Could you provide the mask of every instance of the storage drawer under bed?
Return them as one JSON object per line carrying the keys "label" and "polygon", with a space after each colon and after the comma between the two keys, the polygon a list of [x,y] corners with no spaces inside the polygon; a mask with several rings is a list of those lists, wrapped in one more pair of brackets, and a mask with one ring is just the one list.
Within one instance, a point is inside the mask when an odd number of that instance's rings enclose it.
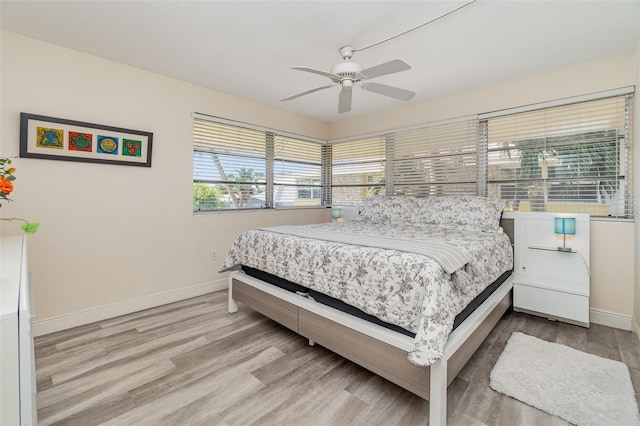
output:
{"label": "storage drawer under bed", "polygon": [[233,298],[237,301],[246,304],[256,311],[270,318],[295,332],[298,332],[298,307],[269,294],[262,292],[247,284],[234,278],[232,282],[233,288]]}

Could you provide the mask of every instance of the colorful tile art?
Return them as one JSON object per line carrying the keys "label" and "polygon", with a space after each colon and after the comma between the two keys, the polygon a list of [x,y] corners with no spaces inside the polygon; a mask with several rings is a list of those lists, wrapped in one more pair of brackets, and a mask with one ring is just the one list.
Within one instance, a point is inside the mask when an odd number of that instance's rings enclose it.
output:
{"label": "colorful tile art", "polygon": [[69,150],[74,151],[79,151],[92,152],[92,134],[88,133],[83,133],[69,131]]}
{"label": "colorful tile art", "polygon": [[142,142],[138,140],[123,139],[123,148],[122,155],[127,156],[141,157],[142,146]]}
{"label": "colorful tile art", "polygon": [[63,149],[63,130],[59,129],[50,128],[42,127],[37,127],[37,134],[36,145],[37,147],[59,149]]}
{"label": "colorful tile art", "polygon": [[97,146],[97,152],[99,153],[117,155],[118,151],[118,137],[98,135],[97,140],[98,145]]}

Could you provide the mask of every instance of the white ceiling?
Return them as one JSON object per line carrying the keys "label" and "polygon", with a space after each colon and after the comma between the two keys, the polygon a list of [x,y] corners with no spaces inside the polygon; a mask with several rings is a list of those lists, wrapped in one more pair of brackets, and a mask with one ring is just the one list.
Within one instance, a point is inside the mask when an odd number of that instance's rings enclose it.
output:
{"label": "white ceiling", "polygon": [[[280,101],[283,97],[331,83],[325,77],[289,69],[296,64],[328,71],[342,60],[337,50],[346,44],[358,49],[417,26],[466,3],[461,1],[85,1],[0,1],[1,29],[18,33],[311,117],[328,122],[400,107],[403,102],[358,89],[354,91],[352,112],[337,114],[339,86],[287,102]],[[596,58],[610,56],[633,50],[637,43],[640,24],[640,0],[618,1],[506,1],[478,0],[457,12],[405,35],[355,54],[353,59],[365,68],[397,58],[403,59],[413,66],[411,70],[377,78],[377,82],[416,91],[415,102]]]}

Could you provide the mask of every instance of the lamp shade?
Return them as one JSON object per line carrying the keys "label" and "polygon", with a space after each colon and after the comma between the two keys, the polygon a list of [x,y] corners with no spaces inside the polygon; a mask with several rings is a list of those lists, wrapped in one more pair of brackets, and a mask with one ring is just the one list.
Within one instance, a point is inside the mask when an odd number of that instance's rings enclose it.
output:
{"label": "lamp shade", "polygon": [[339,207],[333,207],[331,211],[331,217],[334,219],[338,219],[342,217],[342,209]]}
{"label": "lamp shade", "polygon": [[576,231],[576,218],[561,218],[555,217],[555,233],[565,235],[575,235]]}

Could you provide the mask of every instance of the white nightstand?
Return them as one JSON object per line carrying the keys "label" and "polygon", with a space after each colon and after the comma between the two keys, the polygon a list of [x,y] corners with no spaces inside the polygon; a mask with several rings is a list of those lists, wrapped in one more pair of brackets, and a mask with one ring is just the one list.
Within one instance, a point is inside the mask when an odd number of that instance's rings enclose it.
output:
{"label": "white nightstand", "polygon": [[[589,327],[590,264],[589,255],[589,214],[532,213],[514,212],[515,261],[514,270],[514,310],[533,314],[582,326]],[[563,235],[559,235],[554,232],[554,220],[558,217],[575,217],[575,235],[566,235],[566,246],[571,250],[561,251],[558,247],[563,247]]]}

